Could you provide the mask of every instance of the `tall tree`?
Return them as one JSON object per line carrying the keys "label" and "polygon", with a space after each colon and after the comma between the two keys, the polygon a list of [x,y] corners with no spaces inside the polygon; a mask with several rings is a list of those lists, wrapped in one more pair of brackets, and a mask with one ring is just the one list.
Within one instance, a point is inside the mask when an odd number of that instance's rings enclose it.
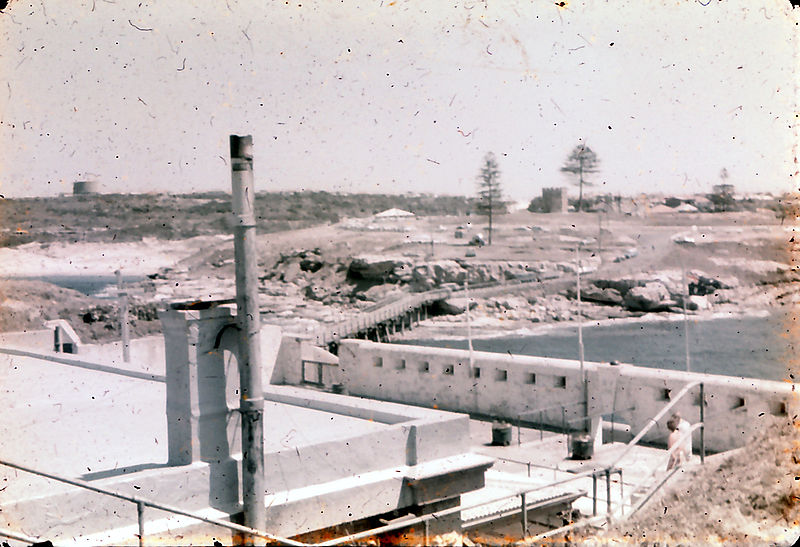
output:
{"label": "tall tree", "polygon": [[567,172],[578,176],[579,196],[577,211],[581,211],[582,207],[583,189],[584,185],[591,186],[591,182],[584,180],[584,173],[593,173],[598,172],[599,160],[595,152],[583,143],[581,143],[574,148],[568,157],[565,163],[560,170],[563,172]]}
{"label": "tall tree", "polygon": [[478,193],[477,212],[488,216],[489,227],[488,232],[488,243],[490,246],[492,241],[493,219],[493,214],[500,212],[505,212],[505,204],[502,198],[502,193],[499,182],[500,171],[495,157],[492,152],[488,152],[485,156],[477,179],[478,185]]}

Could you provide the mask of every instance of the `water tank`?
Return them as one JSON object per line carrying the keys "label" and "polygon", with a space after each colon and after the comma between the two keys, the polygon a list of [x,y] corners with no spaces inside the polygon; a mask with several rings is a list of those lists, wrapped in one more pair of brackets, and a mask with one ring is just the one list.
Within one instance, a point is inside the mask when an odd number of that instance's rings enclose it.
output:
{"label": "water tank", "polygon": [[511,444],[512,432],[512,427],[510,424],[496,421],[492,425],[492,445],[497,446],[508,446]]}
{"label": "water tank", "polygon": [[582,432],[581,434],[574,434],[570,436],[570,440],[571,458],[574,460],[585,460],[593,458],[593,440],[591,436]]}
{"label": "water tank", "polygon": [[99,193],[99,182],[95,181],[77,181],[73,183],[73,194],[92,194]]}

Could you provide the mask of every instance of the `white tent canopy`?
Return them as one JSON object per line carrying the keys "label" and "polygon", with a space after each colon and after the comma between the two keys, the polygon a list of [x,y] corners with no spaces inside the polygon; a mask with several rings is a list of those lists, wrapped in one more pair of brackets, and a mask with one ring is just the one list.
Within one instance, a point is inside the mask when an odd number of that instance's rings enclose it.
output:
{"label": "white tent canopy", "polygon": [[395,208],[393,208],[374,215],[376,219],[377,218],[392,218],[407,217],[411,217],[415,216],[413,213]]}

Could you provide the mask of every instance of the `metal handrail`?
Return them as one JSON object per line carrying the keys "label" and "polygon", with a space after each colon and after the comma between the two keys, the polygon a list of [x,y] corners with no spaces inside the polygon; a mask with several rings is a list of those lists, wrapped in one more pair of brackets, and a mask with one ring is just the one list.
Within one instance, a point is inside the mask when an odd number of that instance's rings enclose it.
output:
{"label": "metal handrail", "polygon": [[139,497],[112,491],[92,485],[85,481],[78,479],[73,479],[54,474],[36,470],[16,463],[0,460],[0,464],[29,473],[75,486],[98,493],[120,499],[137,505],[137,512],[139,531],[139,546],[143,545],[144,529],[143,511],[145,506],[159,510],[191,518],[211,524],[273,541],[283,545],[298,546],[307,546],[307,544],[274,535],[245,526],[200,515],[164,504]]}
{"label": "metal handrail", "polygon": [[[647,493],[628,514],[629,517],[639,510],[652,496],[678,469],[677,466],[667,474],[662,481],[651,488]],[[685,441],[690,438],[694,431],[704,426],[704,422],[699,422],[692,425],[689,430],[680,436],[678,441],[667,451],[667,462],[676,450],[682,449]],[[636,493],[641,489],[644,484],[652,478],[663,463],[656,466],[655,465],[648,475],[635,487],[631,489],[628,498],[631,502]],[[619,510],[624,514],[624,500]]]}
{"label": "metal handrail", "polygon": [[[701,385],[701,415],[703,406],[703,382],[695,381],[686,385],[677,396],[652,418],[650,423],[628,443],[621,456],[611,465],[598,469],[589,470],[574,474],[570,477],[532,488],[528,488],[488,501],[464,506],[460,505],[456,507],[373,529],[327,541],[319,545],[338,545],[349,542],[354,542],[375,535],[385,533],[421,523],[425,525],[427,543],[427,527],[430,520],[515,497],[521,497],[523,505],[527,494],[589,477],[593,478],[593,512],[596,512],[597,493],[596,481],[599,476],[606,476],[607,504],[607,515],[594,516],[585,520],[549,531],[530,538],[526,536],[526,541],[539,540],[586,525],[608,521],[612,516],[612,506],[610,494],[610,476],[615,473],[620,475],[620,486],[624,484],[622,480],[622,470],[617,464],[650,429],[665,414],[692,388]],[[621,489],[619,509],[624,510],[625,496]],[[497,459],[528,465],[530,463],[499,457]],[[692,432],[705,426],[702,421],[692,426]],[[544,409],[561,408],[567,405],[555,405]],[[583,404],[582,400],[568,405]]]}
{"label": "metal handrail", "polygon": [[526,411],[522,413],[518,414],[518,418],[525,417],[537,413],[541,412],[545,412],[551,410],[564,407],[568,407],[580,405],[586,405],[585,401],[581,400],[567,403],[563,403],[534,409]]}
{"label": "metal handrail", "polygon": [[[463,297],[467,292],[459,288],[455,290],[444,288],[440,288],[404,296],[397,300],[385,304],[380,302],[372,306],[356,317],[337,322],[325,327],[318,328],[315,337],[316,345],[326,345],[329,341],[335,341],[355,332],[362,330],[390,318],[395,317],[425,304],[451,297]],[[539,282],[538,277],[534,279],[520,279],[508,282],[488,282],[477,286],[472,290],[503,288],[510,288],[527,284]]]}
{"label": "metal handrail", "polygon": [[408,295],[389,303],[352,318],[346,319],[318,329],[315,337],[317,345],[324,345],[330,341],[334,341],[379,323],[387,319],[401,315],[422,305],[446,298],[454,293],[449,289],[435,289],[425,292]]}
{"label": "metal handrail", "polygon": [[530,477],[531,475],[531,468],[534,467],[551,471],[554,473],[554,479],[557,472],[565,472],[567,471],[560,469],[557,464],[555,467],[547,465],[539,464],[529,461],[525,461],[493,455],[492,457],[498,460],[519,465],[523,465],[527,466],[527,476]]}
{"label": "metal handrail", "polygon": [[526,494],[589,476],[594,472],[590,471],[577,474],[567,479],[536,487],[513,491],[509,494],[467,505],[461,505],[410,519],[403,519],[395,523],[333,539],[316,544],[322,546],[331,546],[356,542],[361,539],[390,532],[416,524],[425,524],[425,543],[428,544],[427,530],[429,522],[449,515],[516,497],[521,497],[524,503]]}
{"label": "metal handrail", "polygon": [[520,436],[522,418],[525,417],[527,423],[527,417],[536,414],[538,414],[539,419],[537,423],[540,434],[540,441],[543,440],[544,422],[544,413],[550,410],[557,409],[561,409],[561,428],[562,432],[565,431],[566,425],[566,408],[579,405],[587,405],[586,401],[575,401],[573,402],[534,409],[517,414],[517,427],[518,445],[521,445],[521,434]]}
{"label": "metal handrail", "polygon": [[[590,470],[575,474],[568,478],[532,488],[527,488],[513,491],[509,494],[472,504],[458,506],[410,519],[404,519],[399,522],[322,542],[317,545],[331,546],[354,542],[368,537],[393,531],[413,525],[421,523],[425,525],[426,535],[425,539],[427,544],[427,527],[429,521],[453,514],[516,497],[521,497],[524,505],[525,497],[529,493],[574,481],[587,477],[621,472],[620,470],[609,467],[599,470]],[[608,518],[604,516],[588,519],[592,521]],[[610,505],[610,498],[607,503]]]}
{"label": "metal handrail", "polygon": [[[685,385],[677,395],[657,413],[641,431],[631,440],[618,458],[614,461],[613,466],[616,466],[644,436],[652,427],[656,425],[659,420],[677,404],[679,400],[685,396],[691,389],[699,385],[701,389],[701,399],[700,403],[701,423],[703,422],[704,403],[703,390],[703,381],[697,380]],[[704,459],[704,451],[702,431],[701,429],[701,444],[702,456]]]}
{"label": "metal handrail", "polygon": [[16,532],[0,528],[0,537],[5,537],[33,545],[41,542],[42,540],[39,538],[35,538]]}
{"label": "metal handrail", "polygon": [[603,412],[601,411],[590,414],[586,416],[579,416],[567,419],[568,424],[572,422],[579,421],[585,421],[600,416],[612,415],[612,421],[614,416],[621,413],[633,411],[637,408],[635,406],[624,409],[616,410],[612,412]]}

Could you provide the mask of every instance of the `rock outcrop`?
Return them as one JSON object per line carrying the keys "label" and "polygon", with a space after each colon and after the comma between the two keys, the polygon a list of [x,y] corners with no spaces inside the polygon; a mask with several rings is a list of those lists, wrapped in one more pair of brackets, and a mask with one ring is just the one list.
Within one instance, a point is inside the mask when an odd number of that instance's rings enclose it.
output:
{"label": "rock outcrop", "polygon": [[611,288],[601,288],[593,285],[583,289],[582,287],[582,299],[588,301],[611,305],[621,305],[623,302],[623,298],[621,294],[617,289]]}
{"label": "rock outcrop", "polygon": [[401,281],[410,281],[413,277],[413,266],[411,261],[404,257],[394,257],[378,255],[362,255],[352,259],[348,267],[347,276],[349,279],[359,281],[369,281],[381,283],[395,283]]}
{"label": "rock outcrop", "polygon": [[627,291],[623,299],[623,303],[625,307],[633,311],[661,311],[677,304],[675,301],[671,300],[670,293],[662,283],[658,282],[650,282],[642,286],[634,287]]}

